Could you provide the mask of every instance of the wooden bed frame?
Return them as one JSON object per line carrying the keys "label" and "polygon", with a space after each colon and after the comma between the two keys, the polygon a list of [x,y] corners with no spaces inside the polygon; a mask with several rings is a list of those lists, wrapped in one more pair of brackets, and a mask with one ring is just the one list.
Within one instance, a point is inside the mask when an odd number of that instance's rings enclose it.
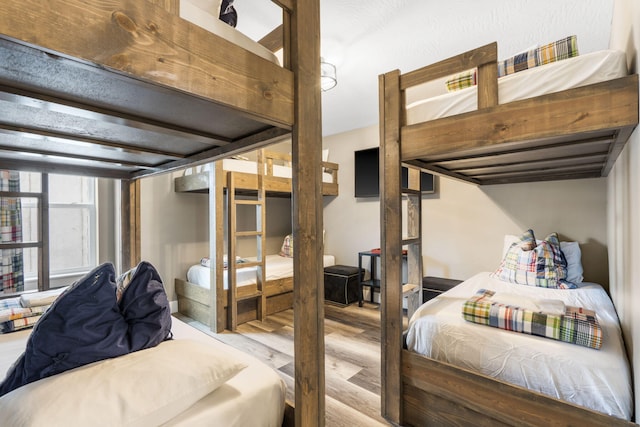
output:
{"label": "wooden bed frame", "polygon": [[[490,184],[595,177],[606,176],[638,122],[638,75],[633,75],[605,82],[506,104],[498,104],[497,68],[497,45],[493,43],[406,74],[394,70],[379,77],[380,94],[381,188],[382,291],[382,413],[388,420],[401,425],[544,425],[636,425],[614,418],[407,351],[402,349],[401,256],[403,245],[409,248],[409,253],[421,254],[421,232],[413,239],[402,240],[401,163],[477,184]],[[478,66],[478,110],[467,113],[406,126],[405,91],[413,86]],[[421,223],[418,200],[416,208],[409,207],[410,222]],[[411,190],[404,195],[411,198]]]}
{"label": "wooden bed frame", "polygon": [[[223,258],[217,255],[216,269],[212,270],[212,283],[217,283],[217,305],[211,305],[209,292],[198,285],[179,278],[175,278],[175,288],[178,299],[178,311],[208,325],[208,318],[213,315],[217,316],[217,332],[221,332],[225,329],[235,330],[238,324],[257,319],[261,320],[267,316],[293,307],[293,277],[271,280],[265,280],[263,284],[261,279],[266,273],[267,266],[262,262],[256,264],[260,269],[256,285],[237,287],[235,283],[235,275],[232,271],[228,272],[229,289],[224,289],[223,269]],[[204,193],[216,199],[216,206],[233,206],[237,203],[235,194],[257,196],[256,206],[260,206],[266,218],[266,208],[258,201],[268,197],[291,197],[292,179],[274,176],[273,171],[274,164],[282,163],[290,164],[291,156],[283,153],[271,152],[263,148],[256,152],[258,174],[245,173],[225,170],[223,161],[215,162],[213,172],[217,175],[215,191],[210,191],[210,177],[208,171],[177,177],[174,181],[175,192]],[[233,244],[239,235],[249,233],[253,238],[255,233],[236,231],[235,221],[225,221],[224,214],[217,212],[215,233],[210,233],[210,239],[216,239],[216,247],[221,248],[224,243],[224,234],[226,229],[228,246],[226,251],[217,251],[230,254],[236,250]],[[337,173],[339,165],[328,162],[322,162],[322,169],[331,175],[331,182],[322,182],[323,195],[338,195]],[[264,233],[257,231],[262,240],[257,252],[264,246]],[[264,224],[266,220],[262,219],[260,223]]]}
{"label": "wooden bed frame", "polygon": [[[321,122],[319,1],[273,0],[282,10],[282,25],[260,41],[272,51],[284,46],[284,66],[277,65],[179,18],[179,0],[116,0],[108,1],[54,0],[43,2],[32,0],[3,0],[0,5],[0,169],[77,174],[122,180],[122,269],[127,269],[140,261],[140,178],[212,161],[265,146],[288,134],[292,135],[293,189],[293,231],[296,236],[295,277],[306,277],[294,286],[296,372],[295,425],[324,425],[324,351],[322,282],[322,216],[321,169]],[[210,323],[214,328],[218,318],[211,316]],[[211,253],[215,253],[215,241],[211,243]]]}

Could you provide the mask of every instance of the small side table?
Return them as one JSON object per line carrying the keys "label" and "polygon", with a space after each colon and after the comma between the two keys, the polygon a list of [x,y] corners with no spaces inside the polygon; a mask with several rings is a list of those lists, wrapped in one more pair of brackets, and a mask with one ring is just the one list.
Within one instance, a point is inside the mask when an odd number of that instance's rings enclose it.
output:
{"label": "small side table", "polygon": [[[368,286],[370,289],[370,300],[372,304],[374,301],[374,290],[377,289],[380,293],[380,280],[375,278],[376,272],[376,261],[380,256],[380,252],[376,251],[364,251],[358,253],[358,267],[362,273],[360,280],[359,293],[359,307],[363,307],[363,286]],[[370,257],[370,279],[364,282],[364,273],[362,269],[362,258],[366,256]]]}

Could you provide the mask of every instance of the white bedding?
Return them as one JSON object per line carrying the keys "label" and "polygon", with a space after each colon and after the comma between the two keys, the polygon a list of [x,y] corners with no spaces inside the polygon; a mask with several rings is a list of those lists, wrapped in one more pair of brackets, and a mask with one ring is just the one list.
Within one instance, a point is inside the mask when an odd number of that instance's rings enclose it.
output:
{"label": "white bedding", "polygon": [[[498,79],[498,91],[500,104],[533,97],[621,77],[627,75],[626,56],[623,51],[605,50],[591,53],[533,68],[505,76]],[[407,123],[412,124],[472,111],[477,109],[477,86],[413,102],[407,106]]]}
{"label": "white bedding", "polygon": [[[172,318],[172,331],[176,340],[194,340],[215,348],[232,355],[234,359],[249,365],[224,384],[198,401],[186,410],[164,424],[164,426],[195,426],[212,425],[244,427],[251,426],[279,427],[282,423],[284,410],[285,386],[283,381],[273,369],[253,357],[220,342],[193,328],[176,318]],[[4,377],[6,371],[24,349],[30,330],[15,333],[0,335],[0,376]],[[176,360],[176,363],[189,363],[188,360]],[[105,418],[104,425],[110,425],[109,420]],[[124,388],[133,384],[123,384]],[[140,396],[141,400],[149,396]],[[9,393],[2,398],[10,397]]]}
{"label": "white bedding", "polygon": [[[601,285],[583,282],[578,289],[568,290],[548,289],[507,283],[491,277],[489,273],[480,273],[420,307],[411,318],[407,335],[407,345],[409,350],[539,392],[620,418],[629,419],[633,411],[630,372],[615,308]],[[465,321],[461,313],[462,304],[482,288],[505,293],[516,294],[535,299],[543,298],[561,300],[567,305],[588,308],[596,311],[599,323],[603,330],[603,347],[598,350],[535,336],[509,331]]]}
{"label": "white bedding", "polygon": [[[285,278],[293,276],[293,258],[283,257],[279,255],[268,255],[265,257],[266,265],[266,275],[265,280],[267,281]],[[190,267],[187,273],[187,281],[206,288],[210,288],[210,269],[199,264]],[[236,270],[237,274],[237,279],[236,286],[244,286],[256,283],[255,267],[249,267],[247,268],[239,268]],[[335,265],[335,257],[331,255],[323,255],[323,262],[324,267]],[[227,271],[225,268],[224,273],[224,289],[227,289]],[[255,261],[256,257],[248,257],[247,261]]]}
{"label": "white bedding", "polygon": [[265,47],[219,19],[218,16],[214,16],[211,12],[204,7],[204,5],[212,2],[206,2],[190,0],[180,0],[180,17],[245,49],[272,62],[279,64],[279,61],[275,54]]}

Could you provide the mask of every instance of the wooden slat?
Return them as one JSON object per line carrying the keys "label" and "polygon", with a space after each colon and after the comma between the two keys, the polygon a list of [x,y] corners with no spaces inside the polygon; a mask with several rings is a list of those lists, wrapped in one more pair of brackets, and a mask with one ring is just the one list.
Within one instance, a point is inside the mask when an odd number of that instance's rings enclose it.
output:
{"label": "wooden slat", "polygon": [[402,220],[401,194],[400,121],[400,75],[398,70],[379,76],[380,98],[380,171],[381,263],[381,324],[386,326],[381,331],[382,372],[381,379],[382,386],[381,399],[382,415],[391,422],[400,423],[402,419],[400,399],[401,394],[400,353],[402,346],[402,297],[401,293],[402,273]]}
{"label": "wooden slat", "polygon": [[126,271],[139,263],[141,259],[140,248],[140,202],[140,181],[123,180],[121,183],[121,222],[122,250],[121,265],[122,271]]}
{"label": "wooden slat", "polygon": [[192,93],[255,116],[268,123],[290,126],[293,121],[293,73],[239,47],[146,1],[128,0],[115,0],[108,2],[87,2],[80,0],[53,0],[45,2],[34,0],[5,0],[0,3],[0,34],[71,57],[77,58],[130,75],[137,76],[173,88]]}
{"label": "wooden slat", "polygon": [[293,217],[293,234],[296,244],[294,255],[295,410],[296,426],[325,426],[324,315],[323,256],[322,238],[323,220],[321,213],[323,209],[321,170],[322,129],[320,79],[320,13],[319,0],[311,1],[296,1],[294,10],[291,14],[291,65],[296,74],[295,85],[295,123],[292,136],[293,182],[292,207]]}
{"label": "wooden slat", "polygon": [[277,52],[279,50],[283,48],[283,34],[284,30],[282,24],[258,41],[259,43],[267,48],[273,52]]}
{"label": "wooden slat", "polygon": [[[414,388],[408,392],[412,399],[419,399],[423,396],[433,395],[448,402],[458,408],[451,414],[438,414],[447,418],[441,421],[443,425],[467,425],[471,423],[476,425],[559,426],[575,425],[604,426],[629,426],[634,424],[571,404],[551,398],[547,396],[437,361],[404,350],[402,351],[403,381]],[[423,407],[416,415],[416,419],[405,420],[412,425],[424,425],[424,418],[432,409],[428,407]]]}
{"label": "wooden slat", "polygon": [[[400,78],[400,87],[403,91],[411,87],[433,80],[480,66],[493,63],[497,65],[497,43],[493,42],[484,46],[468,51],[458,55],[404,74]],[[491,78],[489,74],[486,78]]]}
{"label": "wooden slat", "polygon": [[222,166],[222,162],[216,162],[214,166],[214,173],[210,175],[211,179],[210,183],[210,187],[215,189],[214,193],[209,195],[209,211],[215,213],[215,215],[210,215],[209,230],[215,230],[215,234],[212,236],[210,231],[210,259],[215,259],[216,268],[212,270],[210,278],[211,282],[210,289],[215,287],[216,293],[211,295],[212,299],[208,302],[212,309],[215,307],[211,314],[211,322],[215,322],[211,329],[221,333],[226,326],[226,314],[224,308],[227,302],[226,294],[224,288],[224,269],[219,266],[223,266],[224,246],[224,188],[226,184],[225,175]]}

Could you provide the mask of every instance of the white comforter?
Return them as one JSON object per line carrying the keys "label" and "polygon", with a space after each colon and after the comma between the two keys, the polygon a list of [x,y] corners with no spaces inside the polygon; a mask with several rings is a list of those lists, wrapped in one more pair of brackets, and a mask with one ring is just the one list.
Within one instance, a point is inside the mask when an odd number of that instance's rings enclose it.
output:
{"label": "white comforter", "polygon": [[[539,392],[620,418],[629,419],[633,412],[630,370],[615,309],[609,297],[601,286],[593,283],[582,283],[579,289],[569,290],[548,289],[507,283],[491,277],[489,273],[480,273],[449,291],[421,306],[411,318],[407,338],[407,345],[409,350]],[[495,328],[465,321],[461,313],[462,304],[481,288],[537,299],[541,298],[562,300],[566,305],[588,308],[596,311],[599,323],[603,330],[603,347],[598,350],[544,338]]]}

